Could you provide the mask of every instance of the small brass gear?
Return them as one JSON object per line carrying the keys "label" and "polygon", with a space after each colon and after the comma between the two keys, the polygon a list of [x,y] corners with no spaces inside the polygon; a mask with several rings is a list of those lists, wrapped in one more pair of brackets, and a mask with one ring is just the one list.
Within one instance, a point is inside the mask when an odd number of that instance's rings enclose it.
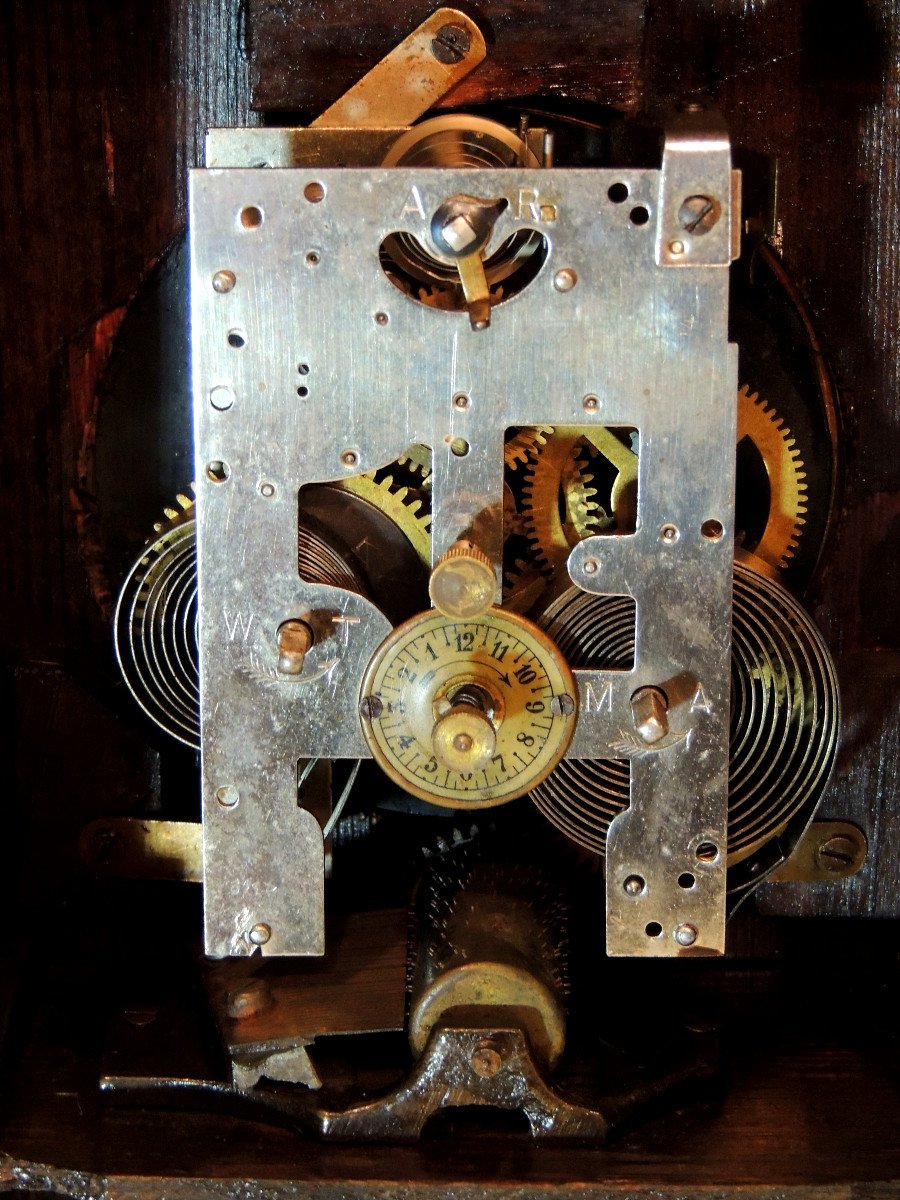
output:
{"label": "small brass gear", "polygon": [[513,472],[517,471],[531,460],[546,443],[553,430],[552,426],[536,426],[532,427],[520,427],[507,436],[504,449],[504,459],[506,468]]}
{"label": "small brass gear", "polygon": [[[504,449],[504,461],[507,469],[514,472],[524,465],[545,443],[553,428],[548,426],[518,428],[508,435]],[[432,472],[432,453],[429,446],[422,444],[412,444],[398,458],[396,463],[412,472],[421,479],[423,488],[429,489]]]}
{"label": "small brass gear", "polygon": [[351,493],[367,501],[385,513],[398,527],[407,539],[426,568],[431,565],[431,516],[424,499],[407,486],[397,484],[389,467],[386,474],[383,470],[354,476],[329,485],[339,490]]}
{"label": "small brass gear", "polygon": [[[159,535],[188,521],[194,519],[195,515],[196,495],[195,483],[192,481],[184,491],[176,495],[174,503],[164,509],[164,519],[154,523],[154,532]],[[149,542],[157,539],[148,539]]]}
{"label": "small brass gear", "polygon": [[[606,428],[556,427],[526,468],[523,498],[525,524],[535,559],[546,575],[556,574],[564,564],[573,546],[582,539],[612,527],[629,528],[633,506],[637,472],[637,455]],[[599,455],[605,458],[617,472],[608,498],[600,499],[592,464]]]}
{"label": "small brass gear", "polygon": [[775,409],[745,384],[738,393],[738,444],[746,437],[753,443],[762,459],[769,482],[769,504],[764,529],[756,544],[748,547],[758,558],[778,569],[785,568],[795,553],[801,536],[807,509],[807,488],[804,464],[792,433]]}

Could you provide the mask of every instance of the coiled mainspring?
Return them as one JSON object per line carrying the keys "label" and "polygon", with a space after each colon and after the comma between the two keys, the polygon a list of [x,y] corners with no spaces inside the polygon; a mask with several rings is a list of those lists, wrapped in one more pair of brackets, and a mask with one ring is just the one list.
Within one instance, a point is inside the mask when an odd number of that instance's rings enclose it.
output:
{"label": "coiled mainspring", "polygon": [[[174,524],[164,530],[144,551],[128,573],[120,593],[114,623],[116,652],[126,683],[145,713],[164,731],[189,747],[200,748],[200,724],[196,525],[193,506]],[[298,529],[298,574],[303,580],[361,593],[362,585],[351,565],[313,529],[301,524]]]}
{"label": "coiled mainspring", "polygon": [[[728,833],[728,865],[740,862],[802,815],[811,816],[828,780],[836,752],[839,723],[839,704],[835,669],[821,635],[801,606],[785,588],[741,563],[734,564]],[[539,810],[578,846],[604,856],[607,832],[614,817],[628,807],[630,771],[627,760],[565,760],[530,794]],[[594,595],[572,588],[551,605],[541,623],[575,668],[630,669],[634,658],[634,603],[627,597]]]}

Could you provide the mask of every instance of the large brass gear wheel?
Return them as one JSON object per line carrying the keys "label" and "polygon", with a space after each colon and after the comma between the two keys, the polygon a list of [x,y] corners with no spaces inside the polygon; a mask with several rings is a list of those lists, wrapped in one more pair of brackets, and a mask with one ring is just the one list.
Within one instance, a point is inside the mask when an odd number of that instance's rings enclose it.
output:
{"label": "large brass gear wheel", "polygon": [[407,539],[426,568],[431,568],[431,515],[426,506],[426,501],[407,486],[397,484],[393,474],[379,471],[355,476],[336,482],[330,486],[355,495],[377,507],[395,523]]}
{"label": "large brass gear wheel", "polygon": [[[580,540],[610,527],[614,518],[617,529],[633,528],[636,493],[637,457],[610,429],[559,428],[547,431],[542,443],[532,446],[522,494],[524,523],[537,566],[547,575],[554,575],[563,567],[572,547]],[[766,512],[760,517],[761,533],[744,547],[772,568],[785,569],[796,551],[802,533],[807,507],[806,471],[792,433],[775,409],[744,385],[738,395],[737,444],[748,438],[760,457],[768,482],[769,499]],[[618,472],[605,510],[593,482],[591,462],[596,452],[608,460]]]}
{"label": "large brass gear wheel", "polygon": [[[547,576],[554,575],[563,567],[573,546],[586,537],[611,528],[629,529],[633,524],[638,456],[607,428],[556,427],[533,454],[526,469],[523,496],[526,529],[536,561]],[[609,497],[599,500],[590,463],[599,455],[606,459],[617,472]]]}
{"label": "large brass gear wheel", "polygon": [[785,568],[796,551],[807,511],[807,488],[804,464],[792,433],[775,409],[744,385],[738,393],[738,445],[745,438],[749,438],[756,448],[764,465],[769,485],[769,503],[763,531],[756,544],[745,547],[770,566],[779,569]]}
{"label": "large brass gear wheel", "polygon": [[432,452],[429,446],[418,443],[410,446],[398,457],[397,462],[400,466],[405,468],[421,481],[421,486],[430,491],[430,480],[432,473]]}

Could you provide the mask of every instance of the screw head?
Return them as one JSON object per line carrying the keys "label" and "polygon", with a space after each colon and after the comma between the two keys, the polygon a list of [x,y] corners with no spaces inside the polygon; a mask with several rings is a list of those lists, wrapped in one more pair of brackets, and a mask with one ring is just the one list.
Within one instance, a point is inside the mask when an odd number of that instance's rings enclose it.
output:
{"label": "screw head", "polygon": [[224,785],[216,789],[215,796],[217,801],[223,808],[233,808],[239,803],[239,792],[237,788],[232,785]]}
{"label": "screw head", "polygon": [[154,1022],[158,1015],[157,1009],[151,1008],[135,1007],[123,1010],[123,1017],[128,1023],[137,1028],[142,1028]]}
{"label": "screw head", "polygon": [[497,1074],[502,1066],[502,1056],[492,1044],[483,1044],[476,1047],[472,1053],[470,1061],[473,1070],[479,1077],[487,1079],[492,1078]]}
{"label": "screw head", "polygon": [[271,930],[270,926],[264,923],[257,923],[248,932],[247,937],[250,943],[256,946],[261,946],[267,943],[271,937]]}
{"label": "screw head", "polygon": [[858,847],[850,836],[843,834],[838,834],[829,838],[816,849],[816,861],[819,868],[828,873],[843,874],[857,860],[859,852]]}
{"label": "screw head", "polygon": [[599,569],[599,561],[594,558],[586,558],[583,564],[583,571],[585,575],[594,575]]}
{"label": "screw head", "polygon": [[91,837],[87,853],[90,862],[99,866],[109,863],[121,855],[123,848],[120,836],[112,829],[102,826],[95,829]]}
{"label": "screw head", "polygon": [[555,273],[553,280],[553,286],[559,292],[563,293],[571,291],[576,285],[578,277],[576,271],[571,268],[562,268]]}
{"label": "screw head", "polygon": [[688,923],[682,923],[677,926],[674,934],[675,940],[680,946],[687,947],[691,946],[697,941],[698,935],[698,931],[695,926]]}
{"label": "screw head", "polygon": [[669,250],[672,255],[677,256],[683,255],[685,251],[685,246],[684,242],[678,239],[675,239],[669,242]]}
{"label": "screw head", "polygon": [[367,720],[377,719],[382,715],[383,709],[383,704],[380,698],[376,696],[362,698],[359,705],[359,710],[362,717]]}
{"label": "screw head", "polygon": [[431,44],[431,51],[437,61],[445,65],[459,64],[471,48],[471,38],[468,31],[464,27],[453,24],[448,24],[439,28]]}
{"label": "screw head", "polygon": [[236,283],[236,276],[231,270],[218,270],[213,276],[212,281],[212,285],[215,292],[222,294],[230,292],[234,287]]}
{"label": "screw head", "polygon": [[709,231],[718,221],[721,215],[721,206],[717,200],[707,195],[691,195],[684,199],[679,209],[678,220],[682,227],[687,233],[699,236]]}
{"label": "screw head", "polygon": [[359,457],[355,451],[347,449],[343,452],[340,457],[341,464],[348,469],[354,468],[358,465]]}

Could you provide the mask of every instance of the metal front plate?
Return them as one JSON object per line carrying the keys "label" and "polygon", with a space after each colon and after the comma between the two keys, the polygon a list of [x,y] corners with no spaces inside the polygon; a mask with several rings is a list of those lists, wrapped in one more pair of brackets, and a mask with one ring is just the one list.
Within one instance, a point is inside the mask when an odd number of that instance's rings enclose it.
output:
{"label": "metal front plate", "polygon": [[[576,547],[569,564],[573,580],[587,590],[630,594],[637,600],[637,661],[632,673],[578,672],[581,713],[569,757],[631,757],[631,807],[612,824],[608,845],[608,951],[612,954],[667,955],[721,952],[724,938],[730,630],[736,357],[726,338],[731,180],[727,145],[716,138],[680,153],[678,186],[718,198],[723,226],[698,253],[682,233],[665,171],[556,170],[456,171],[393,169],[197,170],[191,180],[192,320],[199,565],[206,948],[210,955],[322,953],[322,849],[319,825],[296,801],[296,763],[299,758],[366,756],[357,710],[359,680],[390,624],[364,597],[300,581],[296,565],[298,488],[387,464],[412,442],[433,446],[433,553],[435,558],[468,532],[496,562],[500,561],[504,432],[510,424],[627,425],[640,429],[639,525],[634,535],[592,538]],[[496,225],[492,247],[522,225],[539,229],[549,241],[548,261],[521,294],[495,308],[489,330],[472,332],[466,314],[429,309],[398,291],[379,266],[378,246],[388,234],[405,229],[427,245],[430,216],[447,195],[487,193],[510,202]],[[662,686],[670,693],[669,735],[651,748],[635,738],[629,696],[642,684]],[[300,676],[279,677],[275,630],[287,618],[308,619],[320,633]],[[674,263],[658,252],[681,232],[688,251]],[[564,292],[553,285],[560,268],[575,272],[578,283]],[[217,291],[212,280],[224,270],[236,277],[231,290]],[[608,188],[624,182],[629,192],[623,204],[609,199]],[[700,529],[710,519],[721,523],[722,536],[710,540]],[[637,896],[622,887],[632,874],[646,884]],[[697,932],[689,946],[674,935],[686,926]],[[464,438],[469,452],[460,458],[449,447]],[[466,408],[452,404],[460,391],[470,398]]]}

